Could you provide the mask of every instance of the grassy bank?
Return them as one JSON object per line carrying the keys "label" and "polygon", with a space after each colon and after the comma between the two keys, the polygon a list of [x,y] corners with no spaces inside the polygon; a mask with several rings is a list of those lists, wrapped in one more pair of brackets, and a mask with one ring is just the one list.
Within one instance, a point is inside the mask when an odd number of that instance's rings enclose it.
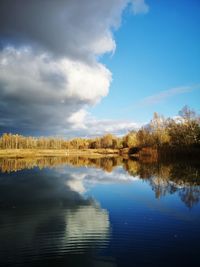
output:
{"label": "grassy bank", "polygon": [[9,157],[7,158],[16,157],[22,157],[20,158],[29,157],[43,157],[62,156],[71,156],[75,155],[80,156],[84,155],[90,157],[99,157],[103,156],[106,157],[115,156],[119,155],[119,150],[117,149],[64,149],[15,149],[0,149],[0,157]]}
{"label": "grassy bank", "polygon": [[191,146],[185,147],[167,147],[169,146],[157,148],[148,146],[149,147],[135,148],[112,149],[108,148],[88,149],[0,149],[0,158],[14,158],[19,157],[17,158],[36,157],[55,157],[78,156],[83,156],[92,158],[103,157],[112,157],[121,156],[125,158],[129,156],[141,161],[154,162],[158,161],[160,159],[172,159],[181,158],[185,159],[190,158],[200,158],[200,148]]}

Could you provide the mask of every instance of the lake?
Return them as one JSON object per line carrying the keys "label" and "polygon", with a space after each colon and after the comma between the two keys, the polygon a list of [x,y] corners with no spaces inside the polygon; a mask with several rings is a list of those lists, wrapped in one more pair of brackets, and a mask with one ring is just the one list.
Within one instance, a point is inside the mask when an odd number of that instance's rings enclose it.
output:
{"label": "lake", "polygon": [[92,266],[96,267],[133,266],[200,266],[199,252],[200,248],[200,166],[199,162],[169,161],[155,163],[150,160],[142,162],[126,158],[84,158],[79,157],[67,158],[54,158],[20,159],[0,159],[0,266]]}

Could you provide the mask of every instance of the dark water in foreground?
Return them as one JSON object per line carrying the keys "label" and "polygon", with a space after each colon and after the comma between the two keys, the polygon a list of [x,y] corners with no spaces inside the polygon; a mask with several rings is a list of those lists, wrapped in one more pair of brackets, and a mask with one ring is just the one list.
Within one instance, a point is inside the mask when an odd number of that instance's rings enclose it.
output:
{"label": "dark water in foreground", "polygon": [[93,266],[97,267],[130,266],[200,266],[200,167],[198,162],[180,162],[156,164],[148,162],[140,163],[130,160],[120,159],[51,158],[47,159],[20,159],[0,160],[0,266]]}

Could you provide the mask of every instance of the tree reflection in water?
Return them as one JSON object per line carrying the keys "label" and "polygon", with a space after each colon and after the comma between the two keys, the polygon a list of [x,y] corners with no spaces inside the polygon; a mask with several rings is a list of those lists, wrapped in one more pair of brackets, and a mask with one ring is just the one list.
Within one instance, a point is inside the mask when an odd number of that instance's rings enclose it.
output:
{"label": "tree reflection in water", "polygon": [[[122,166],[128,175],[134,177],[138,177],[149,183],[155,193],[156,198],[159,198],[169,194],[177,193],[182,201],[190,208],[195,204],[199,202],[200,196],[200,165],[198,162],[180,161],[172,162],[168,161],[162,162],[152,162],[151,160],[145,161],[139,161],[128,158],[116,157],[107,157],[93,158],[83,156],[85,157],[54,157],[32,158],[0,158],[0,169],[2,173],[14,172],[25,169],[31,169],[36,167],[40,169],[47,168],[51,168],[69,165],[77,167],[90,167],[94,169],[100,169],[108,173],[112,173],[117,166]],[[78,181],[76,185],[69,181],[68,183],[73,189],[73,186],[78,186]],[[79,184],[80,188],[83,185]],[[84,192],[83,187],[81,192]]]}

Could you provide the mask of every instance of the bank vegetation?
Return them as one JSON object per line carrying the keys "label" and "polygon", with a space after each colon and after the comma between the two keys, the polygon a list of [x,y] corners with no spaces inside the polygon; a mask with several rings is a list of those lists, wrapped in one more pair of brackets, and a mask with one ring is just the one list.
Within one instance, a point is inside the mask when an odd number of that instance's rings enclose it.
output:
{"label": "bank vegetation", "polygon": [[122,137],[118,137],[111,134],[107,134],[101,137],[91,138],[76,138],[69,140],[63,138],[23,136],[18,134],[4,133],[0,138],[0,156],[10,155],[19,156],[27,155],[31,156],[35,155],[40,156],[50,156],[74,154],[91,154],[98,155],[105,154],[109,155],[116,154],[129,154],[138,157],[144,157],[149,156],[157,158],[159,156],[175,156],[192,155],[199,156],[200,148],[200,116],[196,114],[197,113],[186,106],[179,112],[179,115],[174,118],[165,118],[157,113],[155,112],[151,122],[137,130],[130,131],[128,134]]}

